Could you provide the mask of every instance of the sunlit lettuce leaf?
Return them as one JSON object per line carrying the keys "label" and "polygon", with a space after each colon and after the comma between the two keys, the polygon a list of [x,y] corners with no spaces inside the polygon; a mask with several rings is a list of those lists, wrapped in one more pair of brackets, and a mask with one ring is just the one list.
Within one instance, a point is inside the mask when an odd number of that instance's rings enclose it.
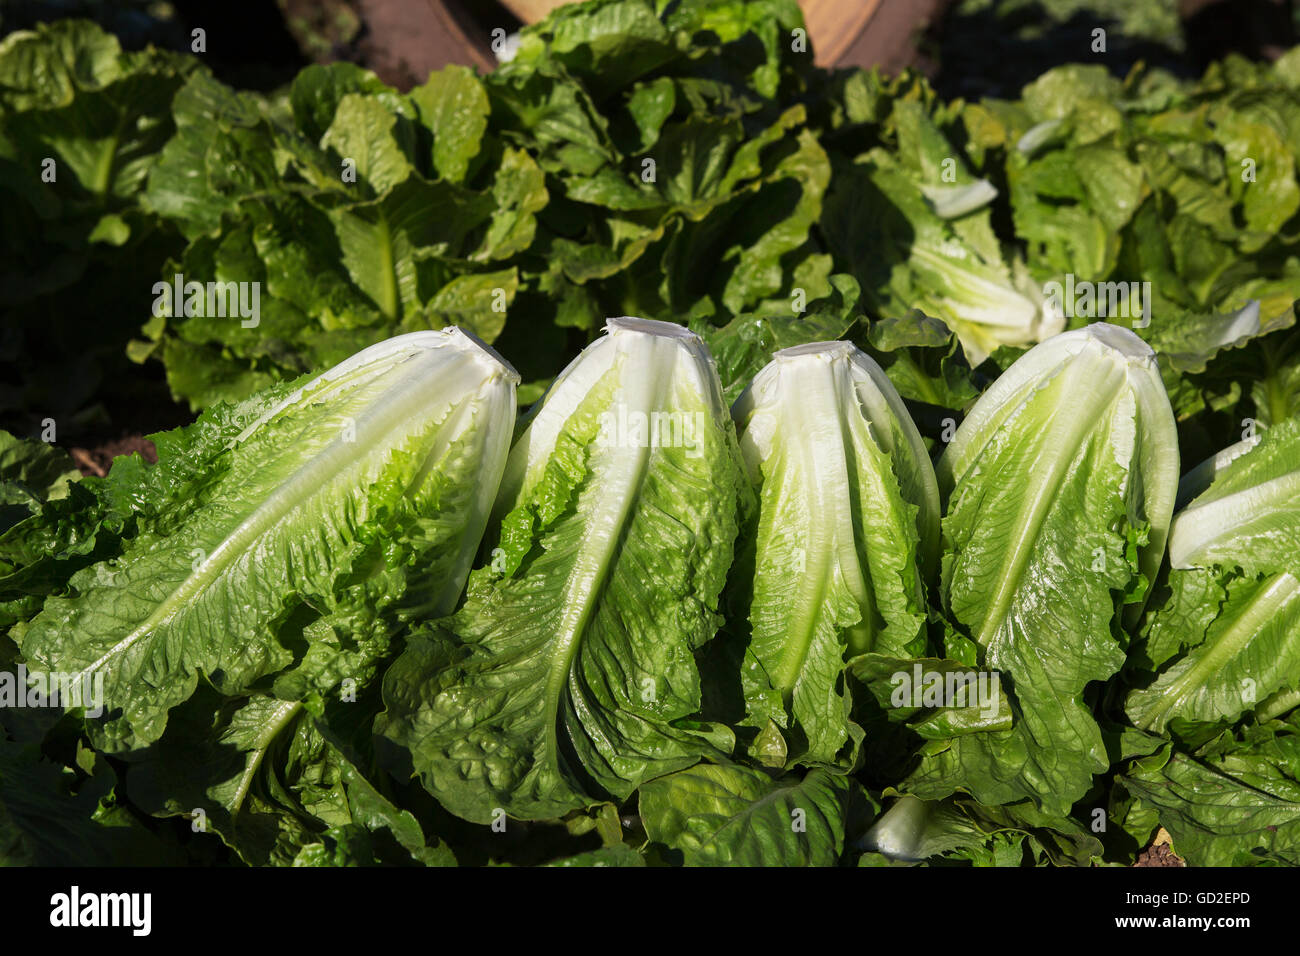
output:
{"label": "sunlit lettuce leaf", "polygon": [[1300,472],[1300,420],[1290,419],[1227,449],[1191,471],[1181,482],[1180,497],[1193,499],[1174,517],[1170,537],[1171,568],[1167,595],[1149,619],[1143,649],[1146,664],[1158,670],[1154,680],[1129,694],[1124,710],[1136,726],[1159,733],[1173,720],[1214,723],[1230,721],[1280,692],[1300,689]]}
{"label": "sunlit lettuce leaf", "polygon": [[1300,567],[1300,505],[1300,420],[1289,419],[1267,430],[1258,446],[1218,468],[1210,485],[1180,512],[1171,529],[1169,545],[1173,568],[1225,566],[1238,567],[1248,574]]}
{"label": "sunlit lettuce leaf", "polygon": [[[1164,638],[1163,628],[1188,649],[1161,668],[1158,677],[1148,686],[1130,693],[1124,707],[1129,718],[1140,728],[1162,733],[1172,719],[1212,722],[1231,721],[1278,691],[1300,687],[1300,580],[1288,572],[1256,576],[1232,575],[1208,592],[1187,583],[1185,577],[1201,581],[1212,576],[1206,570],[1172,571],[1178,580],[1167,604],[1158,609],[1151,622],[1153,642]],[[1177,601],[1204,601],[1192,607],[1178,607]]]}
{"label": "sunlit lettuce leaf", "polygon": [[5,135],[0,158],[19,160],[39,176],[42,158],[54,158],[58,184],[71,187],[64,200],[126,198],[138,192],[173,129],[167,105],[188,74],[199,73],[198,63],[173,53],[151,50],[144,53],[123,52],[116,37],[85,21],[60,20],[29,31],[12,31],[0,45],[0,113],[4,118]]}
{"label": "sunlit lettuce leaf", "polygon": [[[968,406],[979,394],[980,386],[965,357],[958,338],[946,324],[917,310],[912,310],[902,316],[881,319],[871,324],[867,337],[869,351],[884,369],[903,398],[932,407],[923,411],[913,410],[918,426],[924,433],[943,430],[943,418]],[[923,423],[922,415],[929,419]]]}
{"label": "sunlit lettuce leaf", "polygon": [[1004,253],[992,228],[987,207],[953,222],[940,217],[916,183],[901,169],[892,155],[878,148],[838,171],[827,197],[821,225],[831,249],[844,269],[860,281],[865,301],[880,315],[899,317],[914,307],[946,323],[957,335],[972,366],[977,366],[1001,345],[1026,346],[1040,341],[1063,328],[1063,317],[1051,310],[1043,296]]}
{"label": "sunlit lettuce leaf", "polygon": [[732,404],[777,351],[805,343],[843,338],[858,320],[854,312],[859,292],[856,281],[848,275],[830,276],[832,292],[826,299],[810,304],[807,314],[775,315],[741,314],[719,328],[706,321],[693,322],[690,327],[704,339],[717,365],[725,399]]}

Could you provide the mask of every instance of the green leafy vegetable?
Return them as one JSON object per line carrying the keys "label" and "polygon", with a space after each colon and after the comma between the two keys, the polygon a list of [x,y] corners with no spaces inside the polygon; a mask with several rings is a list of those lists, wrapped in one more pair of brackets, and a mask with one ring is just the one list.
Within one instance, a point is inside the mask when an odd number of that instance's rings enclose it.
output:
{"label": "green leafy vegetable", "polygon": [[[1085,0],[962,2],[942,32],[944,96],[920,73],[818,69],[796,0],[587,0],[520,30],[489,73],[452,65],[405,91],[348,62],[309,67],[269,95],[231,88],[194,55],[129,49],[90,22],[54,21],[0,39],[0,581],[0,863],[248,865],[1093,865],[1130,863],[1161,827],[1193,865],[1297,864],[1300,475],[1300,50],[1260,64],[1232,55],[1191,80],[1174,5]],[[1105,12],[1108,62],[1025,67],[1024,57]],[[185,423],[152,437],[159,461],[119,457],[105,475],[73,446]],[[954,79],[955,35],[1000,64]],[[538,402],[516,433],[514,407]]]}
{"label": "green leafy vegetable", "polygon": [[1076,821],[1067,817],[1048,817],[1027,804],[988,808],[973,801],[953,798],[942,801],[923,801],[909,795],[901,795],[874,823],[858,843],[869,851],[859,858],[858,866],[893,865],[928,861],[933,865],[1014,866],[1025,864],[1094,866],[1102,856],[1101,842]]}
{"label": "green leafy vegetable", "polygon": [[715,635],[720,594],[731,560],[739,513],[750,502],[732,425],[725,411],[713,362],[697,336],[673,324],[625,318],[609,320],[607,333],[564,370],[531,417],[510,455],[487,541],[488,560],[470,578],[466,603],[438,631],[413,642],[385,677],[386,712],[379,730],[408,749],[425,786],[451,811],[474,822],[489,822],[499,810],[524,820],[559,816],[608,794],[623,799],[645,780],[690,765],[706,753],[731,749],[731,731],[691,720],[701,706],[701,682],[693,654]]}
{"label": "green leafy vegetable", "polygon": [[1150,350],[1126,329],[1100,324],[1056,337],[1030,351],[997,380],[972,409],[942,457],[937,475],[949,502],[944,521],[943,603],[957,631],[949,640],[949,654],[1004,674],[1011,691],[1014,725],[1011,731],[968,735],[929,745],[907,788],[922,796],[941,795],[961,785],[987,804],[1030,798],[1051,813],[1065,814],[1109,763],[1097,723],[1083,697],[1088,682],[1110,678],[1124,663],[1125,642],[1121,629],[1124,605],[1140,602],[1162,559],[1177,483],[1178,454],[1173,417]]}
{"label": "green leafy vegetable", "polygon": [[1136,726],[1160,733],[1173,720],[1213,723],[1231,721],[1281,691],[1300,689],[1300,565],[1296,558],[1300,544],[1300,420],[1291,419],[1267,431],[1259,442],[1248,441],[1227,450],[1183,478],[1184,496],[1206,486],[1174,519],[1170,536],[1169,596],[1151,617],[1143,645],[1143,658],[1158,674],[1154,682],[1129,694],[1124,710]]}
{"label": "green leafy vegetable", "polygon": [[677,852],[686,866],[835,866],[844,852],[846,829],[865,801],[857,784],[847,777],[816,769],[801,780],[795,777],[773,779],[761,771],[736,765],[702,764],[648,783],[640,790],[640,812],[650,839]]}
{"label": "green leafy vegetable", "polygon": [[739,577],[750,625],[742,681],[751,721],[761,728],[772,722],[793,738],[788,747],[792,757],[816,763],[832,763],[857,729],[848,718],[853,706],[843,676],[845,658],[872,651],[903,655],[924,650],[927,569],[933,569],[937,560],[939,512],[938,491],[929,457],[896,389],[872,360],[846,342],[819,342],[782,349],[733,406],[749,475],[758,492],[759,506],[753,527],[747,527]]}
{"label": "green leafy vegetable", "polygon": [[1274,722],[1217,740],[1191,755],[1166,748],[1158,754],[1141,761],[1119,780],[1124,788],[1155,809],[1160,823],[1171,833],[1176,851],[1195,866],[1238,866],[1259,863],[1294,866],[1300,862],[1300,739],[1294,722]]}
{"label": "green leafy vegetable", "polygon": [[72,578],[70,595],[51,597],[21,638],[23,656],[36,667],[70,676],[74,682],[102,681],[104,713],[88,725],[99,746],[110,751],[133,749],[159,739],[171,708],[189,698],[201,677],[227,695],[241,695],[276,674],[302,692],[327,693],[346,677],[362,682],[378,663],[399,620],[450,610],[460,593],[504,463],[514,412],[514,372],[462,332],[421,333],[384,343],[293,389],[270,394],[237,423],[217,416],[193,428],[224,431],[217,442],[208,436],[209,458],[186,480],[158,489],[167,502],[117,558],[85,568]]}

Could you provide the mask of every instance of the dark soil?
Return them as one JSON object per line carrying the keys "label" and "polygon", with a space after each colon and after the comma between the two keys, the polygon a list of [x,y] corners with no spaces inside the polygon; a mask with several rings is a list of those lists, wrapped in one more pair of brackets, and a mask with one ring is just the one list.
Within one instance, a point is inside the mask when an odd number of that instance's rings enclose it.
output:
{"label": "dark soil", "polygon": [[72,447],[69,452],[77,467],[83,475],[92,475],[102,477],[107,474],[115,458],[138,453],[151,464],[157,462],[157,453],[153,443],[139,433],[125,435],[118,439],[102,443],[92,448]]}
{"label": "dark soil", "polygon": [[1186,867],[1186,862],[1176,855],[1168,844],[1152,845],[1146,850],[1139,854],[1134,866],[1139,867]]}

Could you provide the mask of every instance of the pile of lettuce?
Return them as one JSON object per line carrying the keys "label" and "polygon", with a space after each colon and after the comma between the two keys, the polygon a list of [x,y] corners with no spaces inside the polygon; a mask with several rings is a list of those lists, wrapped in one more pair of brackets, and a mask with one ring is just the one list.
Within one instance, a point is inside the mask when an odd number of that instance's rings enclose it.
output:
{"label": "pile of lettuce", "polygon": [[1128,327],[1102,322],[1051,337],[1010,365],[971,407],[936,462],[887,372],[849,339],[780,347],[731,403],[704,339],[674,322],[614,317],[516,426],[518,372],[492,348],[461,328],[407,333],[362,350],[333,368],[206,411],[194,425],[157,436],[159,464],[121,458],[106,478],[76,479],[59,450],[7,436],[0,450],[0,728],[0,848],[7,863],[242,861],[250,865],[472,864],[669,865],[1128,864],[1162,826],[1192,864],[1300,863],[1300,684],[1300,418],[1230,447],[1182,477],[1175,418],[1154,352]]}
{"label": "pile of lettuce", "polygon": [[791,36],[801,22],[794,2],[656,4],[646,0],[604,0],[570,7],[523,33],[514,58],[486,76],[451,67],[402,95],[349,65],[308,68],[282,98],[267,102],[239,95],[200,72],[173,99],[176,134],[160,153],[139,204],[182,230],[191,242],[159,275],[262,282],[262,325],[251,329],[226,317],[149,317],[131,355],[162,358],[173,393],[197,409],[340,360],[361,346],[410,329],[459,324],[520,357],[527,403],[610,315],[631,314],[692,325],[713,345],[759,321],[818,322],[802,338],[838,336],[859,316],[902,322],[914,309],[943,322],[947,330],[880,329],[877,358],[920,370],[906,382],[905,397],[960,412],[983,382],[967,371],[994,357],[985,380],[1046,335],[1105,317],[1155,316],[1140,333],[1156,348],[1193,456],[1203,458],[1227,443],[1246,417],[1267,424],[1296,412],[1298,371],[1293,304],[1299,282],[1300,57],[1290,54],[1271,66],[1230,58],[1193,83],[1141,66],[1121,81],[1095,65],[1056,67],[1024,87],[1018,100],[940,101],[921,76],[819,71]]}
{"label": "pile of lettuce", "polygon": [[[1141,64],[1120,80],[1098,65],[1057,66],[1025,86],[1017,99],[941,100],[922,76],[818,70],[798,34],[802,21],[794,0],[729,4],[604,0],[569,6],[519,36],[511,59],[486,76],[453,66],[402,93],[348,63],[310,67],[276,95],[241,93],[217,81],[199,59],[152,51],[124,55],[95,25],[69,20],[9,36],[0,55],[0,186],[15,193],[5,206],[15,293],[7,354],[65,361],[105,352],[164,367],[172,395],[196,411],[342,360],[359,349],[405,331],[459,325],[519,356],[524,404],[536,399],[556,369],[596,335],[606,315],[632,314],[693,325],[722,353],[756,321],[817,322],[817,336],[840,335],[860,316],[900,323],[918,309],[948,329],[892,326],[875,330],[875,356],[898,373],[904,397],[957,412],[1022,349],[1063,328],[1132,312],[1156,317],[1140,333],[1157,348],[1186,439],[1199,459],[1225,445],[1245,417],[1267,424],[1293,413],[1299,361],[1292,336],[1296,287],[1300,60],[1294,52],[1268,66],[1230,57],[1193,82]],[[82,412],[113,383],[79,374],[80,395],[47,395],[39,386],[62,368],[10,382],[2,425],[29,434],[55,403]],[[256,324],[201,301],[159,302],[151,288],[183,282],[259,284]],[[105,342],[101,350],[69,348],[68,315]],[[41,182],[44,157],[57,163],[60,185]]]}
{"label": "pile of lettuce", "polygon": [[[160,366],[197,421],[156,437],[158,464],[122,457],[104,478],[80,478],[56,444],[0,434],[0,861],[289,864],[1130,865],[1162,828],[1190,864],[1300,864],[1300,484],[1300,331],[1300,50],[1268,66],[1229,59],[1193,83],[1144,67],[1119,80],[1097,66],[1058,66],[1008,100],[942,101],[920,76],[815,69],[791,0],[733,4],[602,0],[568,6],[520,35],[511,60],[486,76],[452,66],[405,94],[348,65],[310,68],[272,97],[230,90],[194,58],[123,52],[93,25],[64,21],[0,44],[0,190],[19,296],[4,346],[64,361],[78,340],[50,317],[83,296],[100,351]],[[257,317],[209,314],[203,294],[155,302],[154,282],[257,283]],[[33,388],[57,373],[43,367],[11,384],[4,422],[33,437],[51,402]],[[99,700],[51,699],[50,675]]]}

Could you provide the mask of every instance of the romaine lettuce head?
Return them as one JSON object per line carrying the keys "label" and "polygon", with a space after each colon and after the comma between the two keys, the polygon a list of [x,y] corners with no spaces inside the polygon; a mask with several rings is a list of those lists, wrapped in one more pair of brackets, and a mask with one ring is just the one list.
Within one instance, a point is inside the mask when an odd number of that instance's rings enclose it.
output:
{"label": "romaine lettuce head", "polygon": [[948,655],[999,673],[1010,694],[1015,726],[1009,731],[965,735],[940,752],[931,750],[913,782],[925,797],[965,786],[983,803],[1003,803],[1028,797],[1050,811],[1065,812],[1109,765],[1099,728],[1082,696],[1088,682],[1109,679],[1125,662],[1122,607],[1138,608],[1160,564],[1176,491],[1179,463],[1173,415],[1151,350],[1127,328],[1096,324],[1051,338],[1020,358],[975,404],[938,465],[938,479],[949,506],[943,521],[942,603],[952,623]]}
{"label": "romaine lettuce head", "polygon": [[[91,565],[72,577],[68,597],[51,597],[20,640],[31,670],[52,673],[92,691],[102,677],[102,718],[90,720],[92,736],[104,750],[127,750],[159,739],[171,709],[192,695],[201,676],[224,695],[240,695],[275,678],[278,692],[326,693],[348,677],[360,683],[372,675],[397,626],[413,618],[452,610],[473,560],[506,459],[513,427],[517,373],[468,333],[450,329],[407,334],[376,345],[297,387],[281,387],[242,404],[238,418],[216,409],[185,430],[197,436],[187,446],[208,449],[200,467],[161,470],[177,481],[151,484],[136,509],[147,518],[143,532],[125,544],[120,557]],[[162,435],[159,447],[186,446],[186,440]],[[219,443],[209,433],[227,428]]]}
{"label": "romaine lettuce head", "polygon": [[1169,588],[1149,619],[1142,646],[1141,664],[1156,671],[1155,679],[1129,695],[1124,709],[1136,726],[1160,733],[1174,720],[1190,724],[1223,724],[1258,709],[1266,699],[1277,700],[1280,692],[1300,690],[1300,420],[1289,419],[1218,454],[1183,478],[1183,495],[1196,497],[1176,515],[1171,527]]}
{"label": "romaine lettuce head", "polygon": [[750,504],[739,451],[712,360],[697,335],[676,324],[618,317],[607,322],[607,333],[569,365],[537,407],[510,454],[482,566],[471,573],[466,603],[439,629],[412,641],[385,678],[380,732],[409,750],[413,769],[447,810],[474,822],[489,822],[502,812],[523,819],[551,818],[611,795],[622,800],[645,780],[688,766],[707,753],[730,750],[734,742],[728,729],[686,720],[701,709],[701,682],[694,654],[717,630],[719,597],[732,559],[740,509]]}
{"label": "romaine lettuce head", "polygon": [[759,510],[744,536],[746,553],[737,570],[740,605],[748,608],[749,640],[742,677],[751,723],[767,731],[759,739],[770,749],[783,731],[786,753],[804,761],[832,763],[850,739],[862,736],[849,717],[851,702],[843,672],[846,658],[869,651],[910,657],[924,651],[926,570],[936,563],[939,531],[939,494],[928,452],[897,391],[877,364],[848,342],[817,342],[780,350],[732,407],[748,475],[758,494]]}

